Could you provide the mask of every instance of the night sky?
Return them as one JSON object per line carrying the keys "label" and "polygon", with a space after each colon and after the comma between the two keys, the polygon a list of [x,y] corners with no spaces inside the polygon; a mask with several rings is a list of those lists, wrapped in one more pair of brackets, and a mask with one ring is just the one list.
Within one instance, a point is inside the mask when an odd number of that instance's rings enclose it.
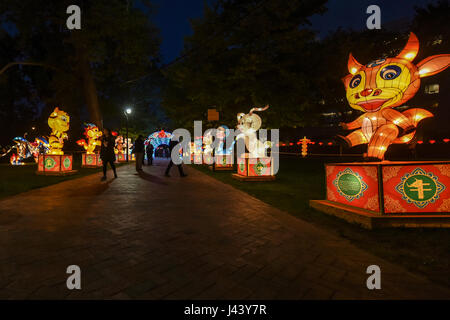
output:
{"label": "night sky", "polygon": [[[330,31],[334,30],[338,27],[351,28],[358,30],[365,28],[367,16],[366,10],[369,5],[375,4],[380,6],[381,12],[382,28],[384,22],[405,18],[411,19],[414,14],[414,6],[418,6],[422,7],[431,2],[436,2],[436,0],[329,0],[327,6],[329,10],[322,16],[317,15],[312,18],[313,28],[319,32],[319,36],[324,36]],[[158,7],[158,11],[156,17],[156,24],[160,28],[163,41],[161,49],[164,63],[168,63],[177,57],[183,48],[183,41],[184,37],[192,32],[189,22],[189,18],[194,18],[201,17],[203,13],[204,0],[153,0]]]}

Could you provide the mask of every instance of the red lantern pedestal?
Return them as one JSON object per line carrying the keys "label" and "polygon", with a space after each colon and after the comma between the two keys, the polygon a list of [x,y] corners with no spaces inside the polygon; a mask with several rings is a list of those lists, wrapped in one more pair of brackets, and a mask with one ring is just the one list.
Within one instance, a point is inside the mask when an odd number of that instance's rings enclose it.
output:
{"label": "red lantern pedestal", "polygon": [[204,153],[202,156],[202,160],[204,165],[212,165],[213,161],[213,155],[209,153]]}
{"label": "red lantern pedestal", "polygon": [[82,153],[82,168],[97,168],[102,167],[102,161],[99,154],[98,153],[94,154],[92,154]]}
{"label": "red lantern pedestal", "polygon": [[116,153],[116,162],[126,162],[126,154],[122,153],[118,153],[117,155]]}
{"label": "red lantern pedestal", "polygon": [[73,167],[73,158],[71,154],[58,155],[47,154],[43,155],[39,155],[38,162],[38,169],[35,174],[41,175],[45,175],[62,176],[75,174],[78,170],[73,170],[72,165]]}
{"label": "red lantern pedestal", "polygon": [[216,155],[215,158],[215,162],[211,165],[209,165],[209,169],[213,171],[228,171],[233,170],[233,158],[231,154],[225,154],[221,155]]}
{"label": "red lantern pedestal", "polygon": [[273,168],[272,164],[273,160],[271,157],[253,158],[248,157],[248,155],[246,155],[237,159],[237,173],[232,175],[233,178],[242,181],[271,181],[275,180],[275,176],[273,174]]}
{"label": "red lantern pedestal", "polygon": [[203,156],[200,152],[200,154],[196,153],[195,154],[191,154],[191,163],[196,164],[202,164],[203,162]]}
{"label": "red lantern pedestal", "polygon": [[310,206],[324,212],[344,219],[350,222],[359,224],[369,229],[383,227],[450,227],[450,162],[435,161],[415,162],[396,162],[385,161],[370,163],[338,163],[325,165],[326,173],[327,200],[310,200]]}

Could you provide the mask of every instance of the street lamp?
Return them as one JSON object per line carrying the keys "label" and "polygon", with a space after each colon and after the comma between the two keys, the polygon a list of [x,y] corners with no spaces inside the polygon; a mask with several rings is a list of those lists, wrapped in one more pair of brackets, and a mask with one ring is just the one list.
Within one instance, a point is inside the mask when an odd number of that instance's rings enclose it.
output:
{"label": "street lamp", "polygon": [[132,112],[132,109],[128,107],[129,108],[126,108],[124,112],[126,119],[126,162],[129,162],[129,151],[128,134],[128,114],[129,116]]}

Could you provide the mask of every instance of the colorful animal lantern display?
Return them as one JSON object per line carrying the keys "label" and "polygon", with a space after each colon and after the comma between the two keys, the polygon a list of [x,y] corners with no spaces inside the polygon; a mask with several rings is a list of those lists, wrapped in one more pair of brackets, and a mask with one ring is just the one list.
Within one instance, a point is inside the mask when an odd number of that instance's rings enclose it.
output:
{"label": "colorful animal lantern display", "polygon": [[301,145],[301,153],[302,157],[306,157],[307,155],[307,148],[309,143],[311,143],[311,140],[306,138],[306,136],[303,136],[305,137],[299,140],[299,141]]}
{"label": "colorful animal lantern display", "polygon": [[419,42],[415,34],[411,33],[408,42],[405,47],[396,57],[376,60],[366,65],[361,64],[350,54],[348,62],[348,69],[350,74],[343,78],[348,102],[352,108],[365,113],[352,122],[342,125],[343,129],[350,130],[357,129],[345,137],[339,136],[350,147],[362,144],[368,144],[366,160],[382,160],[386,151],[391,144],[401,143],[407,143],[413,139],[418,124],[421,120],[434,116],[429,111],[417,108],[409,109],[403,112],[398,111],[393,108],[400,106],[413,97],[419,89],[421,78],[431,76],[443,71],[450,65],[450,54],[443,54],[428,57],[417,64],[413,63],[419,49]]}
{"label": "colorful animal lantern display", "polygon": [[49,140],[49,150],[47,154],[39,154],[38,169],[37,174],[46,175],[67,175],[76,173],[77,171],[72,169],[73,161],[72,155],[68,154],[65,155],[62,149],[64,145],[64,140],[68,139],[67,131],[69,130],[70,117],[67,113],[56,107],[49,117],[48,120],[48,124],[52,131]]}
{"label": "colorful animal lantern display", "polygon": [[102,164],[99,153],[95,153],[96,147],[102,145],[100,140],[102,133],[96,125],[88,123],[90,124],[85,124],[84,134],[87,139],[87,142],[84,138],[77,141],[77,145],[83,146],[86,151],[87,152],[82,154],[82,167],[97,167],[102,166]]}
{"label": "colorful animal lantern display", "polygon": [[42,154],[47,154],[49,151],[49,142],[43,137],[37,137],[34,142],[30,143],[31,148],[30,149],[36,163],[38,162],[39,155]]}
{"label": "colorful animal lantern display", "polygon": [[118,161],[122,160],[121,159],[125,160],[125,157],[123,156],[124,152],[124,140],[123,136],[119,135],[118,135],[115,140],[115,150],[114,150]]}
{"label": "colorful animal lantern display", "polygon": [[48,124],[52,131],[49,140],[49,154],[54,155],[63,155],[64,153],[62,149],[64,145],[64,140],[68,139],[67,131],[69,130],[70,117],[67,113],[63,111],[56,107],[48,119]]}
{"label": "colorful animal lantern display", "polygon": [[192,141],[190,146],[191,156],[191,162],[195,163],[196,164],[202,164],[202,156],[203,148],[202,139],[200,138],[196,138],[193,143]]}
{"label": "colorful animal lantern display", "polygon": [[23,161],[28,158],[32,156],[29,146],[29,143],[25,138],[21,137],[16,137],[12,140],[15,144],[15,148],[16,152],[12,152],[10,157],[10,161],[11,165],[23,165],[24,163]]}
{"label": "colorful animal lantern display", "polygon": [[94,154],[96,152],[94,152],[96,147],[101,145],[101,143],[100,139],[102,135],[102,133],[96,125],[92,124],[86,124],[85,127],[84,135],[86,136],[87,140],[83,139],[78,140],[77,143],[78,145],[83,146],[86,151],[86,153],[90,154]]}
{"label": "colorful animal lantern display", "polygon": [[238,123],[237,128],[241,133],[235,139],[244,139],[245,145],[248,152],[239,156],[237,160],[237,174],[232,175],[236,179],[247,181],[271,180],[275,179],[273,173],[272,158],[267,156],[267,151],[271,146],[271,141],[260,141],[257,136],[257,131],[261,128],[262,120],[257,114],[253,113],[257,111],[259,112],[267,110],[270,107],[267,105],[263,108],[252,108],[248,114],[240,113],[237,116]]}
{"label": "colorful animal lantern display", "polygon": [[11,153],[10,157],[10,161],[11,165],[23,165],[25,160],[31,157],[33,157],[36,163],[38,162],[38,158],[39,154],[45,154],[48,150],[48,143],[45,138],[40,137],[36,138],[34,142],[30,142],[23,137],[15,137],[12,141],[16,144],[8,150],[4,155]]}
{"label": "colorful animal lantern display", "polygon": [[134,160],[134,154],[132,154],[132,149],[133,145],[130,138],[128,138],[128,151],[127,148],[127,144],[126,139],[122,136],[119,135],[115,140],[115,148],[116,158],[118,162],[126,162],[127,158],[126,157],[127,151],[129,156],[129,160]]}
{"label": "colorful animal lantern display", "polygon": [[345,137],[341,137],[351,146],[368,143],[367,158],[376,162],[330,163],[325,165],[327,190],[326,200],[311,200],[310,205],[319,210],[361,225],[367,228],[390,227],[450,227],[450,161],[381,161],[388,147],[394,143],[407,143],[414,137],[418,122],[433,115],[429,111],[416,108],[400,112],[394,109],[412,98],[419,88],[421,78],[434,75],[446,69],[450,63],[450,55],[446,54],[431,56],[416,64],[412,62],[418,53],[419,43],[415,35],[411,33],[406,47],[394,58],[380,59],[363,66],[350,55],[348,66],[350,74],[343,79],[347,92],[347,99],[351,107],[364,112],[358,119],[342,126],[347,129],[357,129]]}

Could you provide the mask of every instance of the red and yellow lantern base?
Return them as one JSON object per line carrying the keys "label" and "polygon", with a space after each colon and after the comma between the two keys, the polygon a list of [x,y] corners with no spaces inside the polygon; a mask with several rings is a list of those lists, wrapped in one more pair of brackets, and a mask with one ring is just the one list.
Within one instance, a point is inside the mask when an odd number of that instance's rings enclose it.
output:
{"label": "red and yellow lantern base", "polygon": [[341,163],[325,165],[326,172],[327,200],[311,200],[310,205],[319,210],[342,218],[348,221],[360,224],[367,228],[384,227],[450,227],[450,162],[438,162],[434,161],[418,162],[396,162],[385,161],[372,163]]}
{"label": "red and yellow lantern base", "polygon": [[202,164],[203,162],[203,154],[201,153],[196,153],[194,154],[195,153],[191,154],[191,163],[198,164]]}
{"label": "red and yellow lantern base", "polygon": [[117,153],[119,154],[116,154],[116,162],[126,162],[126,154],[121,153]]}
{"label": "red and yellow lantern base", "polygon": [[99,154],[97,153],[94,154],[82,153],[82,168],[95,168],[102,167],[102,161]]}
{"label": "red and yellow lantern base", "polygon": [[215,162],[211,165],[209,167],[210,170],[217,171],[228,171],[233,170],[233,158],[231,154],[226,154],[222,155],[216,155],[215,158]]}
{"label": "red and yellow lantern base", "polygon": [[[116,162],[127,162],[126,156],[127,155],[123,153],[119,153],[117,154],[116,155]],[[136,159],[135,154],[130,154],[129,157],[129,161],[135,161]]]}
{"label": "red and yellow lantern base", "polygon": [[57,155],[46,154],[44,155],[39,155],[38,162],[38,169],[36,174],[41,175],[52,175],[61,176],[75,174],[78,170],[73,170],[72,165],[73,167],[73,158],[71,154]]}
{"label": "red and yellow lantern base", "polygon": [[273,175],[273,160],[271,157],[257,158],[251,158],[247,156],[237,158],[237,173],[232,175],[233,178],[242,181],[270,181],[275,180],[275,175]]}

